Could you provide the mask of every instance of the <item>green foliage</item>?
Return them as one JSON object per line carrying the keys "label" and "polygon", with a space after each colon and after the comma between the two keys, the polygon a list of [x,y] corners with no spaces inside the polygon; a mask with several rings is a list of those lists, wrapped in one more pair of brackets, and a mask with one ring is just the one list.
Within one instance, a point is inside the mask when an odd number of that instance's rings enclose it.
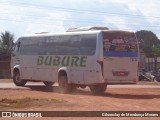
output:
{"label": "green foliage", "polygon": [[41,98],[40,99],[38,98],[22,97],[24,98],[16,99],[10,99],[4,98],[0,99],[0,107],[16,108],[21,108],[33,106],[37,106],[42,105],[40,106],[48,104],[51,105],[57,104],[66,103],[67,101],[57,99]]}
{"label": "green foliage", "polygon": [[160,45],[157,45],[152,48],[153,55],[158,56],[160,56]]}
{"label": "green foliage", "polygon": [[0,57],[5,56],[3,55],[8,56],[10,55],[13,48],[14,42],[13,43],[14,39],[14,35],[7,31],[3,32],[1,32],[0,37]]}
{"label": "green foliage", "polygon": [[152,54],[152,47],[155,45],[160,43],[160,42],[156,35],[151,31],[141,30],[142,31],[137,31],[136,33],[137,39],[138,37],[139,44],[141,51],[143,51],[147,54],[145,55],[151,56]]}

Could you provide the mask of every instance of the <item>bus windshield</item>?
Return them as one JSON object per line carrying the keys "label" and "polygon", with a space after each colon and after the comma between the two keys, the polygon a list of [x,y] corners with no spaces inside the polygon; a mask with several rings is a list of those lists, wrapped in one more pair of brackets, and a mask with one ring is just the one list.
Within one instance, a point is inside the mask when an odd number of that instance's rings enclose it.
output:
{"label": "bus windshield", "polygon": [[134,33],[126,32],[103,32],[103,45],[104,51],[108,51],[123,52],[136,52],[138,51],[137,42],[136,38]]}

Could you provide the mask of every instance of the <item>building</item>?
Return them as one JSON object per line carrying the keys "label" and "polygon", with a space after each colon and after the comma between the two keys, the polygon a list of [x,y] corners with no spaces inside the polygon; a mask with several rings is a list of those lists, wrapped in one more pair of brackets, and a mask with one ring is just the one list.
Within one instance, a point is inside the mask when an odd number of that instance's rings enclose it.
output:
{"label": "building", "polygon": [[156,66],[157,66],[157,70],[160,69],[160,57],[154,58],[156,57],[149,57],[149,58],[144,54],[146,53],[141,52],[140,55],[140,68],[141,70],[144,69],[147,71],[154,70],[156,70]]}
{"label": "building", "polygon": [[0,57],[0,79],[5,78],[9,78],[11,75],[11,71],[10,73],[11,68],[10,70],[10,65],[11,57],[9,56],[5,56],[7,57]]}

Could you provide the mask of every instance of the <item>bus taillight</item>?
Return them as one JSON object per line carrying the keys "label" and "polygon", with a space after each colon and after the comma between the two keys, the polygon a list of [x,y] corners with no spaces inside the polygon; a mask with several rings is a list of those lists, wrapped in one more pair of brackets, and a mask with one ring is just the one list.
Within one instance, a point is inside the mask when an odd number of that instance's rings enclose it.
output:
{"label": "bus taillight", "polygon": [[103,77],[103,61],[97,60],[97,63],[99,63],[101,67],[102,75]]}

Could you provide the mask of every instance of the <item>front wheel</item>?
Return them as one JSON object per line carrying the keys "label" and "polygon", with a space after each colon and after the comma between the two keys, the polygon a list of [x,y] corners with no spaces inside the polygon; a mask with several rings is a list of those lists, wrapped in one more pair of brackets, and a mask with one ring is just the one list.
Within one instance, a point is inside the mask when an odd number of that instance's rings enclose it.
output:
{"label": "front wheel", "polygon": [[107,86],[106,84],[100,84],[98,85],[93,85],[89,86],[91,91],[93,95],[100,95],[104,94],[105,90],[106,90]]}
{"label": "front wheel", "polygon": [[23,86],[28,82],[26,80],[22,80],[20,77],[20,75],[19,71],[16,71],[13,76],[13,81],[16,86]]}

